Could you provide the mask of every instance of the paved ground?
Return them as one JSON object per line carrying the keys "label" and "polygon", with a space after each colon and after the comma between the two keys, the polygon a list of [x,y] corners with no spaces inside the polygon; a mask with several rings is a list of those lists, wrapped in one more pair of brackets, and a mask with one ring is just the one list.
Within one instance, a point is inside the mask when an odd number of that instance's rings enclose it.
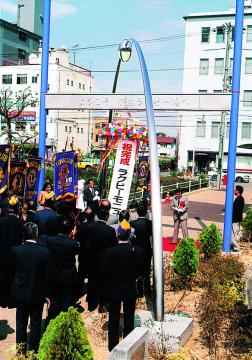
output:
{"label": "paved ground", "polygon": [[[222,230],[223,228],[224,216],[225,190],[221,191],[207,189],[203,189],[186,195],[189,200],[189,218],[188,222],[189,230],[189,235],[196,239],[201,230],[213,222]],[[15,309],[0,309],[0,360],[4,359],[6,350],[15,345]],[[173,223],[171,210],[169,205],[163,202],[162,207],[163,236],[172,236],[173,232]],[[244,184],[244,194],[246,206],[252,205],[252,184]]]}

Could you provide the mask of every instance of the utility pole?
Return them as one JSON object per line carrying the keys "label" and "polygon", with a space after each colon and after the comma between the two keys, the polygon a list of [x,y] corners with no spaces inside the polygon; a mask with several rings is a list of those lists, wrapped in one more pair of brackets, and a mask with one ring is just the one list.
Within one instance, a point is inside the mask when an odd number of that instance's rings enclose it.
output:
{"label": "utility pole", "polygon": [[[223,82],[223,93],[227,93],[229,89],[228,78],[229,78],[230,66],[230,53],[232,36],[233,24],[232,26],[230,22],[229,23],[225,23],[223,26],[224,32],[226,35],[226,47],[225,62],[224,66],[225,66]],[[222,112],[221,115],[221,119],[219,133],[219,148],[218,157],[217,180],[217,188],[221,191],[222,175],[223,164],[224,146],[225,131],[226,119],[226,112]]]}

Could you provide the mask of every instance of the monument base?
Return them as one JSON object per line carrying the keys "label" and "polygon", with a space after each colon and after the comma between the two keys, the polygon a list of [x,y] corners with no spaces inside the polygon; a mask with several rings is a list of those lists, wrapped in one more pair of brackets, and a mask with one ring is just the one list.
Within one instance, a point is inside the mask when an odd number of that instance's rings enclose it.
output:
{"label": "monument base", "polygon": [[143,310],[135,316],[135,326],[140,326],[149,329],[149,344],[161,349],[165,349],[169,352],[175,352],[187,342],[191,335],[193,330],[193,320],[185,314],[181,313],[171,313],[165,314],[164,319],[162,322],[155,321],[151,312]]}

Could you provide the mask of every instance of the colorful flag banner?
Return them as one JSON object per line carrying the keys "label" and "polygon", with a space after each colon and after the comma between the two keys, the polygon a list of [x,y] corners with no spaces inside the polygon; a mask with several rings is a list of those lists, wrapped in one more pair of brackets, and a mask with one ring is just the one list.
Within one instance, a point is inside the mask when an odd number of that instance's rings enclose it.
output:
{"label": "colorful flag banner", "polygon": [[148,185],[149,177],[149,167],[148,156],[143,156],[139,158],[139,162],[137,172],[137,181],[136,190],[139,191],[146,189],[147,189]]}
{"label": "colorful flag banner", "polygon": [[75,192],[74,185],[74,177],[75,173],[74,164],[74,155],[75,157],[74,151],[64,152],[56,153],[55,163],[54,168],[54,176],[55,192],[55,196],[56,200],[61,198],[63,199],[69,196],[74,196]]}
{"label": "colorful flag banner", "polygon": [[74,193],[77,198],[78,195],[78,156],[76,153],[74,156]]}
{"label": "colorful flag banner", "polygon": [[111,214],[117,215],[121,210],[127,209],[133,174],[135,162],[135,156],[136,152],[137,142],[129,140],[119,140],[118,143],[116,156],[112,179],[108,198],[111,203]]}
{"label": "colorful flag banner", "polygon": [[27,159],[27,164],[25,180],[25,202],[32,201],[33,201],[37,202],[38,194],[39,179],[40,175],[41,167],[41,161],[42,159],[38,157],[30,157],[28,158]]}
{"label": "colorful flag banner", "polygon": [[10,164],[9,183],[9,194],[12,195],[16,195],[22,203],[24,199],[25,182],[26,170],[26,162],[17,160],[11,160]]}
{"label": "colorful flag banner", "polygon": [[9,164],[10,146],[8,145],[0,145],[0,197],[1,199],[1,194],[8,188],[9,168]]}

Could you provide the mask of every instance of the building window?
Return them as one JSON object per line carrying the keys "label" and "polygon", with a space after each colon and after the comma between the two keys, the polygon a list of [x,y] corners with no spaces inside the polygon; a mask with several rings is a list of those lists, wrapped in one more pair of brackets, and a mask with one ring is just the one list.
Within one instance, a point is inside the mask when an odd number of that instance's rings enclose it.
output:
{"label": "building window", "polygon": [[233,42],[234,41],[235,33],[235,26],[232,26],[232,30],[231,41]]}
{"label": "building window", "polygon": [[252,90],[244,90],[243,102],[243,106],[246,107],[252,107]]}
{"label": "building window", "polygon": [[24,122],[16,122],[15,130],[18,131],[25,131],[26,129],[26,123]]}
{"label": "building window", "polygon": [[77,129],[77,133],[79,133],[79,126]]}
{"label": "building window", "polygon": [[205,132],[206,128],[205,123],[204,123],[201,121],[197,121],[196,133],[196,137],[205,137]]}
{"label": "building window", "polygon": [[12,84],[12,75],[2,75],[2,84]]}
{"label": "building window", "polygon": [[222,92],[222,90],[213,90],[213,93],[216,94],[221,94]]}
{"label": "building window", "polygon": [[198,93],[201,94],[207,94],[208,90],[198,90]]}
{"label": "building window", "polygon": [[202,27],[201,40],[202,43],[209,43],[210,41],[210,27]]}
{"label": "building window", "polygon": [[72,131],[72,127],[70,125],[69,127],[69,133],[73,132]]}
{"label": "building window", "polygon": [[252,58],[246,58],[245,65],[245,74],[252,74]]}
{"label": "building window", "polygon": [[24,42],[26,42],[27,38],[26,34],[22,32],[19,32],[19,40],[20,40]]}
{"label": "building window", "polygon": [[36,124],[30,124],[30,130],[31,132],[35,132],[36,128]]}
{"label": "building window", "polygon": [[17,77],[17,84],[27,84],[27,74],[18,74]]}
{"label": "building window", "polygon": [[65,132],[68,132],[68,128],[69,127],[65,126]]}
{"label": "building window", "polygon": [[216,30],[216,43],[223,43],[225,39],[225,31],[223,27],[217,27]]}
{"label": "building window", "polygon": [[85,84],[83,84],[82,87],[83,90],[85,90]]}
{"label": "building window", "polygon": [[70,83],[69,79],[67,79],[67,85],[71,84]]}
{"label": "building window", "polygon": [[218,138],[219,136],[219,132],[220,122],[212,122],[211,131],[211,137],[214,138]]}
{"label": "building window", "polygon": [[233,69],[233,58],[230,58],[229,71],[229,75],[231,75],[232,77]]}
{"label": "building window", "polygon": [[242,122],[242,136],[241,134],[242,139],[250,139],[251,137],[251,123],[249,122]]}
{"label": "building window", "polygon": [[18,48],[18,59],[25,59],[26,57],[26,51],[22,49]]}
{"label": "building window", "polygon": [[202,75],[208,75],[209,65],[209,59],[200,59],[200,65],[199,74]]}
{"label": "building window", "polygon": [[81,128],[81,134],[83,134],[83,128]]}
{"label": "building window", "polygon": [[222,58],[216,58],[215,61],[214,74],[216,75],[223,74],[224,68],[224,59]]}
{"label": "building window", "polygon": [[81,89],[81,83],[79,83],[79,89]]}
{"label": "building window", "polygon": [[227,122],[226,127],[226,138],[229,138],[230,128],[230,122]]}
{"label": "building window", "polygon": [[38,77],[36,76],[32,76],[32,82],[33,84],[37,84]]}
{"label": "building window", "polygon": [[246,41],[248,42],[252,42],[252,25],[248,25],[247,28],[247,34]]}
{"label": "building window", "polygon": [[73,81],[71,81],[71,85],[73,88]]}

